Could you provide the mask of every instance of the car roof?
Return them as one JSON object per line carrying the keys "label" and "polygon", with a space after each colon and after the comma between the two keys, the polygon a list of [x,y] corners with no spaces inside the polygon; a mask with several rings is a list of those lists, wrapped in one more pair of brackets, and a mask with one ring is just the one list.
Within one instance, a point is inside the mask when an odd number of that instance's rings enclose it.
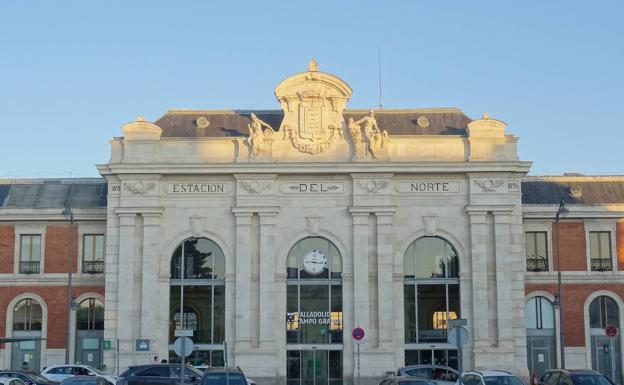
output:
{"label": "car roof", "polygon": [[463,373],[462,376],[468,374],[473,374],[475,373],[485,377],[492,376],[515,376],[510,372],[502,370],[485,370],[483,371],[468,371]]}
{"label": "car roof", "polygon": [[567,373],[572,375],[577,374],[601,374],[601,373],[591,369],[551,369],[544,372],[547,373],[562,372]]}

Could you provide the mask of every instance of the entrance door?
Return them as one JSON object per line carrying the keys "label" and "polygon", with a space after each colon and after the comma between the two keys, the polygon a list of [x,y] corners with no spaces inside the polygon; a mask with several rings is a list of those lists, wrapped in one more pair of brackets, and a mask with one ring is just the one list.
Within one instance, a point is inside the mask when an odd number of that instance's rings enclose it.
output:
{"label": "entrance door", "polygon": [[77,332],[75,361],[85,365],[89,365],[97,368],[101,367],[102,361],[102,350],[103,330],[79,330]]}
{"label": "entrance door", "polygon": [[555,339],[554,335],[528,335],[532,333],[536,333],[536,331],[531,329],[527,329],[527,342],[528,364],[529,373],[535,372],[536,377],[540,377],[546,370],[556,367],[555,348]]}
{"label": "entrance door", "polygon": [[40,360],[40,341],[22,341],[11,343],[12,347],[12,351],[11,370],[27,370],[37,372],[40,370],[39,364]]}
{"label": "entrance door", "polygon": [[457,358],[457,349],[441,349],[434,347],[428,349],[408,350],[405,351],[405,365],[437,365],[448,366],[457,369],[458,365]]}
{"label": "entrance door", "polygon": [[620,383],[621,379],[621,359],[619,337],[615,337],[611,338],[603,335],[591,336],[592,344],[592,369],[597,370],[616,383]]}
{"label": "entrance door", "polygon": [[287,356],[287,381],[289,385],[338,385],[342,384],[342,351],[338,350],[324,350],[313,348],[308,350],[288,351]]}

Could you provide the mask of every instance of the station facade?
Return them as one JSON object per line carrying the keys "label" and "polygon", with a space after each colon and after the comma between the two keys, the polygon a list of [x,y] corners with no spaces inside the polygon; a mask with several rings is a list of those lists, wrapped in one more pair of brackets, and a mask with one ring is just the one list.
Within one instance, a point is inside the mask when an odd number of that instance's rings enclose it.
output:
{"label": "station facade", "polygon": [[[0,366],[39,368],[64,361],[66,349],[68,256],[72,257],[73,280],[69,352],[71,361],[91,364],[115,373],[133,364],[151,362],[154,356],[176,361],[173,346],[177,330],[191,330],[194,350],[188,360],[195,364],[239,366],[258,383],[352,384],[358,371],[364,383],[375,383],[385,374],[407,364],[428,363],[458,366],[458,348],[447,340],[448,320],[466,319],[469,339],[461,351],[464,369],[506,369],[523,376],[559,365],[559,310],[563,304],[566,367],[596,368],[620,382],[622,362],[620,337],[605,337],[606,326],[620,327],[624,306],[624,177],[526,177],[532,163],[518,159],[516,136],[506,132],[506,124],[487,115],[473,121],[458,109],[346,110],[352,90],[341,78],[319,71],[314,60],[306,71],[283,80],[274,91],[281,110],[268,111],[171,110],[153,124],[141,118],[122,127],[123,137],[112,138],[109,163],[97,165],[102,179],[6,180],[0,186],[0,335],[43,339],[6,344],[0,350]],[[350,333],[357,326],[366,332],[359,350]],[[558,255],[563,276],[562,302],[557,295]],[[73,228],[62,214],[66,201],[74,214]],[[567,204],[558,224],[554,218],[562,198]]]}

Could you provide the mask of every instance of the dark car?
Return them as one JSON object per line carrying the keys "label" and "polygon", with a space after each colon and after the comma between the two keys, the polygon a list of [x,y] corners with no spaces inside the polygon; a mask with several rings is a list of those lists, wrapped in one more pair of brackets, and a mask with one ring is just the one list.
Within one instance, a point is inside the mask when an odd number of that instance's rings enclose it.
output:
{"label": "dark car", "polygon": [[0,371],[0,378],[8,377],[9,378],[16,378],[21,380],[27,385],[58,385],[59,383],[48,379],[40,375],[33,372],[27,371],[12,371],[6,370],[4,371]]}
{"label": "dark car", "polygon": [[[120,375],[117,381],[117,385],[171,385],[180,384],[180,364],[153,364],[147,365],[132,366]],[[203,374],[202,372],[192,366],[186,365],[184,369],[184,384],[193,385],[199,385]]]}
{"label": "dark car", "polygon": [[238,368],[212,368],[207,370],[203,377],[201,385],[247,385],[248,383],[243,372]]}
{"label": "dark car", "polygon": [[113,385],[103,377],[98,376],[87,375],[89,376],[74,376],[66,379],[61,382],[61,385]]}
{"label": "dark car", "polygon": [[601,373],[593,370],[583,369],[552,369],[546,371],[541,377],[539,383],[541,385],[615,385],[613,382]]}
{"label": "dark car", "polygon": [[391,376],[382,380],[378,385],[436,385],[435,381],[433,381],[423,377],[413,376]]}

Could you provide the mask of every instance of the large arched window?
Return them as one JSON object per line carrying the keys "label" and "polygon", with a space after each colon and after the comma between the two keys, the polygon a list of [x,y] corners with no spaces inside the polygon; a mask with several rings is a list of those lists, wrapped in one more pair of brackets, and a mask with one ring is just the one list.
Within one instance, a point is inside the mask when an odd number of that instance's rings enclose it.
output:
{"label": "large arched window", "polygon": [[14,308],[13,321],[13,331],[42,331],[42,310],[40,305],[34,300],[29,297],[18,302]]}
{"label": "large arched window", "polygon": [[552,303],[546,298],[542,296],[537,296],[528,300],[525,306],[525,323],[527,339],[527,352],[529,372],[534,373],[539,377],[547,370],[556,367],[555,317]]}
{"label": "large arched window", "polygon": [[459,299],[458,256],[451,244],[442,238],[438,237],[422,237],[411,244],[407,249],[404,256],[404,316],[406,349],[405,358],[406,365],[415,364],[444,364],[456,366],[456,351],[446,344],[447,340],[447,321],[460,318]]}
{"label": "large arched window", "polygon": [[89,298],[81,302],[77,310],[77,330],[104,330],[104,306],[101,301],[94,298]]}
{"label": "large arched window", "polygon": [[342,301],[342,259],[340,253],[334,244],[326,238],[318,237],[308,237],[297,242],[290,250],[287,259],[287,298],[286,321],[287,353],[287,378],[289,383],[340,383],[342,379],[343,308]]}
{"label": "large arched window", "polygon": [[590,303],[588,315],[591,349],[592,369],[599,371],[616,383],[622,383],[620,336],[610,337],[606,336],[605,329],[608,327],[614,327],[621,331],[621,329],[618,303],[613,298],[603,295],[596,298]]}
{"label": "large arched window", "polygon": [[[171,264],[170,316],[170,345],[175,341],[175,329],[193,330],[193,342],[199,349],[192,355],[197,364],[208,363],[213,366],[222,366],[224,362],[222,344],[225,337],[225,257],[220,247],[210,239],[202,238],[191,238],[184,241],[175,251],[172,257]],[[170,359],[174,360],[178,359],[176,355],[172,353]],[[182,301],[184,312],[180,311]]]}

